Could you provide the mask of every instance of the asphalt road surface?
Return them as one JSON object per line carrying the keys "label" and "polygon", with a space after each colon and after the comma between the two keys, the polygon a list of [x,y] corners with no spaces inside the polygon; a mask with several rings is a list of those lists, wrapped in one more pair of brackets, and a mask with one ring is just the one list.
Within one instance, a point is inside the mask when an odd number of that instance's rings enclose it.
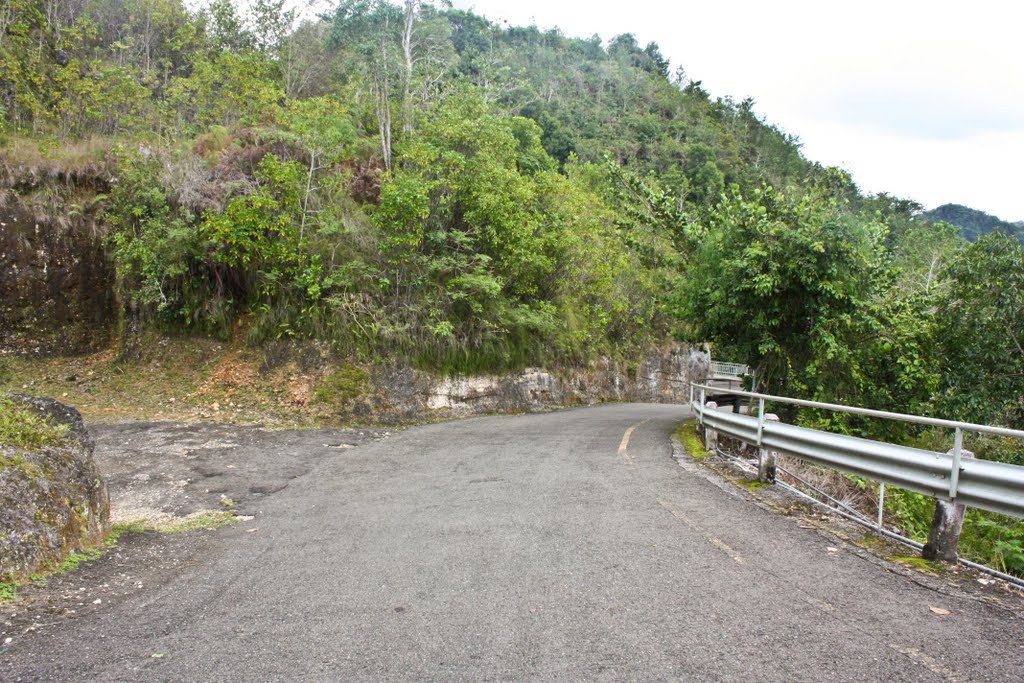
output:
{"label": "asphalt road surface", "polygon": [[0,666],[2,680],[175,681],[1024,681],[1024,623],[1017,608],[896,572],[883,561],[867,559],[843,542],[764,508],[714,482],[698,467],[682,468],[672,459],[669,432],[683,415],[679,406],[611,405],[538,415],[480,418],[416,428],[350,450],[333,450],[287,487],[259,501],[255,519],[205,534],[198,550],[158,581],[5,649]]}

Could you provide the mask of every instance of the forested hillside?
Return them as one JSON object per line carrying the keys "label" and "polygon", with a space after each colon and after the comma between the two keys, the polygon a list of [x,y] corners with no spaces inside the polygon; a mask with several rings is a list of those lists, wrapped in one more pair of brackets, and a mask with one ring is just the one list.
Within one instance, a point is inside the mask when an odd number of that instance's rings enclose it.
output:
{"label": "forested hillside", "polygon": [[923,213],[921,217],[934,222],[945,222],[960,228],[961,235],[970,242],[983,235],[996,231],[1015,236],[1020,240],[1024,242],[1024,222],[1012,223],[1000,219],[987,213],[958,204],[946,204]]}
{"label": "forested hillside", "polygon": [[[398,362],[438,372],[494,371],[538,364],[576,368],[668,341],[712,342],[716,357],[756,365],[759,388],[779,394],[1024,427],[1024,251],[1016,239],[994,232],[966,242],[956,226],[930,220],[914,202],[886,195],[864,196],[843,170],[822,167],[802,156],[798,140],[758,117],[750,100],[715,99],[652,45],[640,46],[631,34],[581,40],[533,27],[505,27],[437,2],[345,0],[320,16],[298,16],[280,0],[254,0],[243,15],[231,0],[213,0],[195,12],[178,0],[6,0],[0,7],[0,228],[56,244],[71,234],[85,235],[103,251],[105,262],[70,279],[113,283],[117,334],[124,358],[146,333],[244,338],[253,346],[290,339],[312,341],[355,363]],[[974,515],[968,526],[1001,566],[1024,572],[1024,528],[1001,518]],[[946,449],[949,436],[803,412],[788,418],[827,428]],[[901,491],[886,502],[910,534],[928,530],[930,501]],[[1024,463],[1019,443],[991,438],[968,443],[980,456]],[[0,318],[38,321],[40,308],[29,301],[0,301]],[[3,242],[15,249],[24,236],[9,231]]]}
{"label": "forested hillside", "polygon": [[583,364],[668,339],[713,342],[718,357],[755,364],[762,388],[824,399],[1020,425],[1024,416],[1024,311],[1020,244],[993,234],[968,245],[950,226],[920,219],[920,205],[886,195],[863,196],[846,172],[804,159],[797,139],[757,117],[750,100],[715,99],[666,59],[655,44],[640,46],[632,35],[578,39],[531,27],[504,27],[440,3],[345,0],[321,16],[299,17],[280,0],[255,0],[244,15],[228,0],[192,11],[178,0],[9,0],[0,11],[0,164],[3,205],[55,231],[87,228],[101,235],[115,269],[123,338],[147,329],[220,336],[242,327],[253,344],[284,337],[330,341],[337,353],[364,359],[397,358],[438,370],[472,371],[538,364]]}

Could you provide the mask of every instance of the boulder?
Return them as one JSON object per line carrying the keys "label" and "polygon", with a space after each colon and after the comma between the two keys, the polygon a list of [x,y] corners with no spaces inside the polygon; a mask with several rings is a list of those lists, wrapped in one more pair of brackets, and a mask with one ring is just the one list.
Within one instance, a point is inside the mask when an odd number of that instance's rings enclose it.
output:
{"label": "boulder", "polygon": [[69,555],[102,541],[110,527],[110,508],[107,488],[93,457],[94,442],[85,427],[78,411],[53,399],[13,396],[14,401],[52,422],[69,426],[68,436],[61,445],[29,450],[0,444],[0,580],[21,580],[39,570],[58,566]]}

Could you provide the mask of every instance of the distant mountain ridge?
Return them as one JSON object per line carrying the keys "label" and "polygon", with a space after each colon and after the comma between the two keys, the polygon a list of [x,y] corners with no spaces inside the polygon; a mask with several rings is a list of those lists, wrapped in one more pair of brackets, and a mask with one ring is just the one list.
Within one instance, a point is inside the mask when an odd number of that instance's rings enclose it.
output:
{"label": "distant mountain ridge", "polygon": [[920,215],[927,220],[934,222],[945,222],[960,228],[961,235],[966,239],[973,242],[979,237],[994,231],[1000,231],[1015,236],[1024,243],[1024,221],[1012,222],[1006,221],[982,211],[958,204],[945,204],[929,211],[924,212]]}

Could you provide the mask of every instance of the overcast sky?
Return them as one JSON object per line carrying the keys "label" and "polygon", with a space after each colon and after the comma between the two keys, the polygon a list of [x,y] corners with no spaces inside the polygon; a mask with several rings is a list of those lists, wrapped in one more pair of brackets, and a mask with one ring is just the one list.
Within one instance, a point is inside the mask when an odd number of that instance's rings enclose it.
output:
{"label": "overcast sky", "polygon": [[597,32],[605,41],[625,31],[634,33],[642,46],[655,40],[664,55],[715,96],[753,97],[760,116],[801,139],[805,155],[813,160],[847,169],[864,192],[886,192],[916,200],[930,208],[949,202],[964,204],[1012,221],[1024,220],[1024,9],[1013,0],[950,1],[946,0],[860,0],[842,3],[825,0],[730,0],[670,1],[454,0],[454,6],[517,25],[561,28],[566,35],[587,37]]}

